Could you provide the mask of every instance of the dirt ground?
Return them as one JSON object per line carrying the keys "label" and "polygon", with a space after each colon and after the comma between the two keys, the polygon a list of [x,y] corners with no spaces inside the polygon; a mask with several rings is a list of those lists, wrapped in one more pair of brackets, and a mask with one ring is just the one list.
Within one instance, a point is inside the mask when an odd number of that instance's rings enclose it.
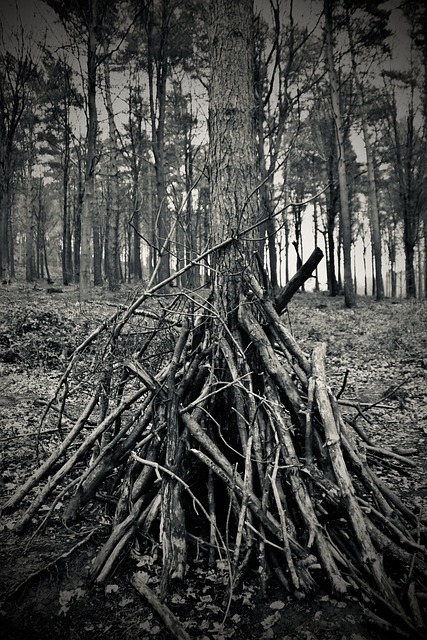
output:
{"label": "dirt ground", "polygon": [[[320,293],[299,293],[293,298],[285,318],[303,349],[309,353],[315,341],[327,342],[329,384],[338,392],[346,381],[341,399],[348,402],[379,403],[357,421],[376,445],[410,453],[411,467],[397,460],[368,456],[370,463],[411,508],[426,517],[427,492],[427,303],[399,300],[381,302],[360,298],[356,310],[345,310],[342,298],[332,298]],[[12,528],[19,514],[4,515],[0,522],[0,636],[5,640],[68,640],[173,638],[154,610],[132,585],[130,577],[137,571],[154,576],[159,560],[157,548],[145,556],[135,547],[105,584],[92,586],[86,581],[94,551],[102,544],[106,533],[90,512],[73,528],[64,527],[59,518],[49,520],[43,528],[17,535]],[[0,288],[0,503],[4,502],[36,464],[37,448],[55,446],[55,430],[37,436],[38,420],[65,364],[67,355],[106,310],[101,293],[90,312],[81,313],[73,286],[51,294],[43,284],[32,287],[17,284]],[[303,600],[291,599],[271,577],[266,597],[260,595],[257,574],[248,577],[230,603],[224,602],[224,577],[218,569],[207,571],[195,557],[185,584],[177,584],[167,603],[192,639],[218,640],[222,638],[300,640],[383,640],[392,638],[371,622],[355,592],[340,600],[325,592]],[[129,292],[122,292],[108,303],[125,302]],[[355,416],[355,408],[344,404],[343,412]]]}

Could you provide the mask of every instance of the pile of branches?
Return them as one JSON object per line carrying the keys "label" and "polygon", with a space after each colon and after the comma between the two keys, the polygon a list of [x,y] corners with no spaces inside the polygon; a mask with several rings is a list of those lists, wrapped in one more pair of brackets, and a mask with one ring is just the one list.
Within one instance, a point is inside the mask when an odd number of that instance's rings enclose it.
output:
{"label": "pile of branches", "polygon": [[160,313],[144,310],[154,293],[149,289],[126,308],[116,310],[75,351],[41,422],[54,419],[62,441],[6,503],[2,512],[11,512],[24,505],[15,529],[23,532],[42,508],[58,514],[57,504],[63,504],[62,519],[69,525],[89,512],[108,517],[109,532],[92,565],[92,581],[103,582],[135,540],[149,550],[153,544],[162,548],[160,599],[165,601],[173,580],[184,578],[192,557],[203,555],[207,566],[223,560],[227,568],[229,597],[248,571],[257,570],[263,591],[273,573],[286,591],[300,598],[325,587],[337,594],[357,593],[360,600],[370,603],[371,617],[386,630],[398,629],[409,637],[424,637],[426,590],[426,524],[376,474],[366,461],[366,449],[341,411],[339,401],[327,384],[325,344],[317,343],[310,356],[304,353],[281,318],[288,301],[312,269],[305,264],[297,277],[275,296],[247,268],[243,269],[242,292],[235,324],[229,325],[220,317],[210,296],[186,291],[165,298]]}

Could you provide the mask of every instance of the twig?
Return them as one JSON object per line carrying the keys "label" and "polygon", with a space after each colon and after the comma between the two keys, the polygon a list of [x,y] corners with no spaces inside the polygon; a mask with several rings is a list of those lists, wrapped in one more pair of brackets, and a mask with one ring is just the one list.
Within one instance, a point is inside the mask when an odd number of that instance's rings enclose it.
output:
{"label": "twig", "polygon": [[414,468],[418,466],[415,462],[406,457],[387,449],[380,447],[372,446],[374,445],[365,444],[365,449],[370,452],[377,455],[386,457],[393,458],[405,464]]}
{"label": "twig", "polygon": [[347,369],[344,376],[342,384],[340,389],[336,395],[336,399],[338,400],[345,390],[348,378],[349,373],[349,369]]}

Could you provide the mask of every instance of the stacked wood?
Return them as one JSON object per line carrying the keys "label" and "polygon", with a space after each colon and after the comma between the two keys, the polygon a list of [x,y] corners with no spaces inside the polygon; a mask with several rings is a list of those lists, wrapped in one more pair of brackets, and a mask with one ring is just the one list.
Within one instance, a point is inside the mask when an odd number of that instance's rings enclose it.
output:
{"label": "stacked wood", "polygon": [[365,444],[341,412],[340,402],[327,384],[325,344],[317,344],[310,356],[304,353],[281,318],[285,298],[282,291],[276,299],[245,267],[237,324],[231,328],[221,323],[209,297],[186,291],[177,294],[153,323],[153,312],[144,316],[142,305],[150,296],[146,293],[125,309],[116,312],[84,342],[74,354],[43,420],[55,414],[62,442],[7,501],[4,513],[25,505],[15,530],[26,530],[46,503],[51,515],[59,503],[65,505],[61,516],[69,524],[89,513],[109,515],[109,532],[92,565],[92,580],[102,582],[138,538],[140,545],[158,544],[162,549],[161,600],[166,598],[173,580],[184,579],[195,547],[204,552],[207,566],[222,558],[228,567],[230,596],[246,572],[256,567],[263,590],[274,573],[287,591],[300,597],[326,587],[337,594],[355,593],[371,607],[372,617],[386,629],[397,628],[409,637],[425,637],[426,556],[426,524],[375,473],[366,460]]}

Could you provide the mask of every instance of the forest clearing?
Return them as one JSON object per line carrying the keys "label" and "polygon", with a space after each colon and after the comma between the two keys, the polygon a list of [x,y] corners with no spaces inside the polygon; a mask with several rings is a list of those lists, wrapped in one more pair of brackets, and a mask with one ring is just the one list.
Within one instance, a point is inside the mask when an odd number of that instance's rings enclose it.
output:
{"label": "forest clearing", "polygon": [[[370,439],[373,449],[366,451],[367,462],[421,520],[426,518],[427,484],[427,309],[425,303],[403,300],[376,302],[368,298],[359,298],[357,309],[345,309],[342,297],[332,298],[322,293],[298,293],[293,297],[284,321],[307,354],[319,340],[327,343],[328,379],[335,394],[347,380],[341,397],[343,414],[351,421],[363,410],[356,421]],[[1,545],[1,622],[4,640],[109,637],[116,638],[173,638],[159,615],[132,586],[132,576],[142,570],[154,592],[159,587],[159,553],[147,557],[137,544],[127,551],[105,583],[92,586],[88,581],[92,558],[106,540],[112,507],[103,491],[85,512],[79,524],[65,525],[63,521],[64,504],[61,500],[44,523],[48,508],[40,510],[27,533],[16,534],[13,530],[21,511],[2,518]],[[44,460],[58,443],[59,433],[54,415],[39,431],[39,420],[63,372],[67,355],[82,339],[119,303],[125,303],[126,291],[115,296],[101,291],[85,314],[81,314],[76,287],[62,287],[62,293],[47,293],[49,286],[14,285],[0,289],[1,320],[1,501],[2,505],[37,466],[37,456]],[[374,603],[365,600],[366,609],[361,608],[354,594],[336,597],[324,589],[298,600],[286,593],[275,575],[267,577],[265,597],[261,595],[260,579],[254,568],[245,578],[234,595],[223,627],[227,581],[219,567],[209,569],[195,558],[186,580],[172,591],[166,603],[191,638],[271,638],[331,640],[393,638],[393,634],[369,622],[368,610]],[[394,458],[380,452],[383,448],[396,453]],[[157,301],[150,301],[150,310],[155,312]],[[146,331],[146,319],[142,316],[139,321]]]}

